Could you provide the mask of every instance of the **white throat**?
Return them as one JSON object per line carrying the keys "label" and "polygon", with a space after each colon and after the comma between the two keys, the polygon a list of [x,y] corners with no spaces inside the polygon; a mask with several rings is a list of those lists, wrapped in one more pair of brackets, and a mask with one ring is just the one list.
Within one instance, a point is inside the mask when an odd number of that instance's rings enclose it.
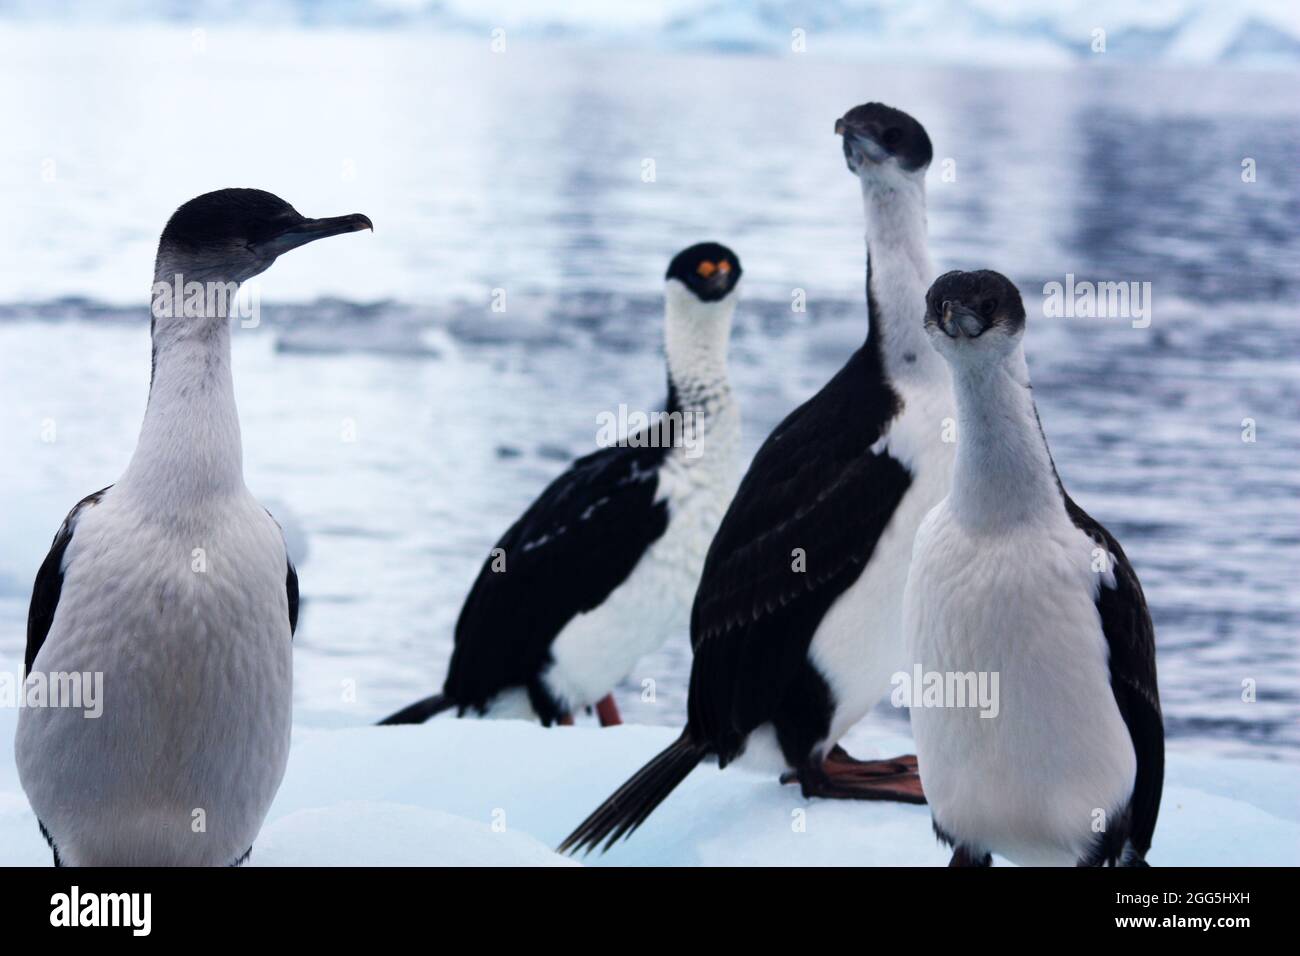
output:
{"label": "white throat", "polygon": [[[213,498],[243,490],[242,445],[231,370],[231,335],[227,302],[203,317],[177,315],[154,318],[152,335],[154,367],[147,408],[135,452],[115,491],[119,494],[138,497],[152,512],[184,516]],[[156,270],[155,283],[170,283],[179,270],[160,261]]]}
{"label": "white throat", "polygon": [[958,414],[958,439],[949,504],[963,525],[982,532],[1000,531],[1064,509],[1052,461],[1037,416],[1023,348],[1019,346],[997,361],[980,361],[978,355],[955,356],[951,364]]}
{"label": "white throat", "polygon": [[923,179],[895,175],[887,185],[865,175],[861,178],[870,273],[868,279],[870,292],[877,307],[872,334],[878,335],[887,373],[894,379],[943,377],[947,375],[942,359],[935,353],[924,330],[925,295],[934,275],[927,244],[926,199]]}
{"label": "white throat", "polygon": [[716,302],[702,302],[677,279],[669,279],[665,285],[665,345],[669,378],[676,391],[678,400],[684,410],[710,411],[719,405],[729,403],[731,396],[727,365],[727,352],[736,299],[736,291]]}

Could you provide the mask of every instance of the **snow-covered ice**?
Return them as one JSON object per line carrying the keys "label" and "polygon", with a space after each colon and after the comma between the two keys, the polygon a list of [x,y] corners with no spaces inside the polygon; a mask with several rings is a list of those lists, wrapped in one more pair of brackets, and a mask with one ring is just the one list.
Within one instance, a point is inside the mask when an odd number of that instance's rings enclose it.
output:
{"label": "snow-covered ice", "polygon": [[[253,865],[561,865],[570,862],[549,850],[620,783],[676,735],[670,728],[648,726],[544,728],[522,722],[443,719],[421,726],[297,730],[286,778],[253,852]],[[582,862],[619,865],[945,865],[949,856],[933,838],[925,807],[802,799],[797,788],[736,768],[700,767],[679,787],[630,840]],[[1300,862],[1300,767],[1287,763],[1188,756],[1172,752],[1151,864],[1156,865],[1295,865]],[[10,751],[0,766],[0,865],[48,865],[50,856],[17,781]],[[848,743],[855,755],[884,757],[909,748],[908,740],[866,728],[856,730]],[[12,742],[16,710],[0,710],[0,737]]]}
{"label": "snow-covered ice", "polygon": [[560,866],[576,865],[526,833],[493,829],[489,824],[410,803],[344,800],[332,805],[296,810],[279,816],[264,830],[250,863],[262,866],[420,866],[432,864],[450,866]]}

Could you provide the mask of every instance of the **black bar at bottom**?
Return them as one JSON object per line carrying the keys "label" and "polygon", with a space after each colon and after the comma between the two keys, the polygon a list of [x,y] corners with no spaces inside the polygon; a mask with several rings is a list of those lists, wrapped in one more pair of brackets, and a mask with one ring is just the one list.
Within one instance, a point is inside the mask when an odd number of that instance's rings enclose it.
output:
{"label": "black bar at bottom", "polygon": [[1285,927],[1294,869],[1243,869],[1038,870],[997,867],[990,870],[790,869],[565,869],[424,869],[0,870],[0,919],[8,932],[125,939],[143,935],[167,940],[213,942],[224,937],[272,945],[287,931],[296,945],[316,938],[327,944],[408,930],[435,946],[467,933],[495,944],[511,933],[536,934],[578,946],[597,941],[604,922],[609,941],[641,938],[649,946],[666,944],[670,933],[722,932],[733,945],[748,937],[768,949],[776,943],[775,932],[802,931],[824,946],[823,936],[844,936],[848,946],[915,945],[928,939],[970,935],[992,944],[991,931],[1014,937],[1049,926],[1067,940],[1083,935],[1197,934],[1227,943],[1238,933]]}

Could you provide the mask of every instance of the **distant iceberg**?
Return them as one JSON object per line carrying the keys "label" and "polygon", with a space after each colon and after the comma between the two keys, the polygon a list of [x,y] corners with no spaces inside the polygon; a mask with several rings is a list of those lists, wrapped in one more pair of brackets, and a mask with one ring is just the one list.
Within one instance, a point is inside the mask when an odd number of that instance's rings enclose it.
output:
{"label": "distant iceberg", "polygon": [[547,36],[585,42],[787,55],[808,52],[855,58],[994,65],[1037,65],[1078,61],[1199,65],[1292,66],[1300,63],[1300,6],[1291,0],[1159,0],[1139,5],[1123,0],[1068,0],[1048,5],[1036,0],[824,0],[814,5],[796,0],[634,0],[601,4],[551,0],[201,0],[182,5],[165,0],[0,0],[0,21],[112,24],[136,22],[322,27],[424,28],[487,37],[497,28],[521,37]]}

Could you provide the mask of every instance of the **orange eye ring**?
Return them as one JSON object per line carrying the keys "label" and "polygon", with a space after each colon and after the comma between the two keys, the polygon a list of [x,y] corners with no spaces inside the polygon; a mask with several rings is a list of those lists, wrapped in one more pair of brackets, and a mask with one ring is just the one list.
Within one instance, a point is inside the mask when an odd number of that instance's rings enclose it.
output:
{"label": "orange eye ring", "polygon": [[731,264],[726,260],[721,260],[717,265],[717,270],[725,275],[731,271]]}
{"label": "orange eye ring", "polygon": [[[706,260],[699,263],[696,270],[698,275],[705,278],[711,277],[720,268],[711,261]],[[725,267],[729,270],[729,264]]]}

